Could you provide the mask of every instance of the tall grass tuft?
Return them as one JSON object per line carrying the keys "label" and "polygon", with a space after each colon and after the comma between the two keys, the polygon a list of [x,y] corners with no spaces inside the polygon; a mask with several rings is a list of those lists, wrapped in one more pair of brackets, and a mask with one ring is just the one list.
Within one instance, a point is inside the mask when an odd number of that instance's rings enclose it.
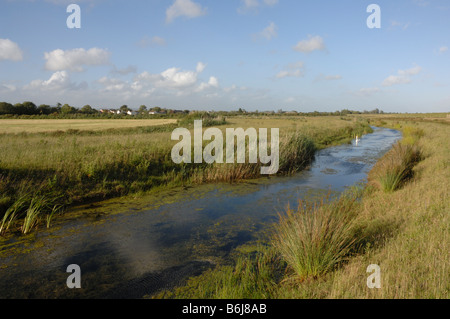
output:
{"label": "tall grass tuft", "polygon": [[319,203],[313,204],[301,201],[296,211],[288,207],[286,214],[280,215],[279,223],[275,225],[273,245],[294,272],[294,276],[301,281],[311,278],[315,279],[333,270],[348,257],[356,241],[354,229],[354,222],[356,215],[356,199],[349,196],[344,196],[331,204],[323,200]]}
{"label": "tall grass tuft", "polygon": [[369,181],[377,186],[386,192],[393,192],[402,187],[403,184],[413,176],[413,168],[422,158],[422,152],[420,148],[417,144],[409,145],[411,144],[403,144],[402,142],[395,144],[393,148],[379,161],[377,163],[369,174]]}
{"label": "tall grass tuft", "polygon": [[26,193],[19,196],[15,202],[8,208],[3,216],[1,225],[0,226],[0,234],[1,234],[7,231],[11,226],[15,224],[16,220],[21,217],[22,213],[26,208],[27,206],[28,201],[29,203],[30,194]]}
{"label": "tall grass tuft", "polygon": [[49,228],[52,219],[54,215],[63,210],[63,205],[57,204],[58,198],[42,194],[34,194],[27,192],[18,197],[12,205],[8,208],[3,216],[0,226],[0,233],[1,235],[20,222],[21,223],[20,230],[23,234],[29,233],[42,222],[45,221],[47,228]]}
{"label": "tall grass tuft", "polygon": [[286,142],[283,141],[280,146],[280,172],[286,173],[288,174],[292,173],[297,172],[309,165],[314,157],[316,149],[314,142],[308,137],[304,135],[296,133],[289,138]]}

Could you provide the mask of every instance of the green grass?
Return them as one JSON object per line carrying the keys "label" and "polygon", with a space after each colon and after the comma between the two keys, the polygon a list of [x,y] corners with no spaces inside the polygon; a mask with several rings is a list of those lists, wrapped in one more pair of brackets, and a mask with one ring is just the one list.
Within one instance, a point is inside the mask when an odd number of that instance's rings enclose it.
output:
{"label": "green grass", "polygon": [[279,222],[275,227],[275,232],[273,244],[275,248],[293,271],[296,278],[301,281],[311,278],[316,279],[333,270],[348,258],[357,241],[354,229],[354,220],[357,214],[355,200],[357,199],[344,196],[338,200],[331,203],[320,202],[315,204],[311,204],[301,201],[297,209],[288,208],[285,214],[281,214]]}
{"label": "green grass", "polygon": [[11,206],[5,212],[1,221],[0,228],[0,235],[11,229],[15,228],[24,234],[30,233],[34,229],[44,223],[48,229],[49,228],[53,217],[62,210],[63,206],[57,203],[59,198],[53,198],[48,195],[50,194],[43,194],[39,192],[34,194],[28,191],[29,192],[23,192]]}
{"label": "green grass", "polygon": [[265,246],[254,247],[250,246],[243,248],[237,257],[233,265],[222,266],[218,269],[214,270],[209,270],[199,277],[190,279],[185,286],[177,288],[174,292],[168,291],[164,291],[154,298],[202,299],[270,299],[275,298],[278,285],[282,278],[286,267],[280,260],[278,255],[273,248]]}
{"label": "green grass", "polygon": [[400,142],[396,143],[392,149],[381,159],[380,159],[372,170],[369,176],[369,180],[386,192],[394,192],[403,186],[407,181],[413,177],[414,171],[413,172],[414,166],[422,160],[423,156],[421,149],[418,143],[420,139],[424,134],[423,130],[406,126],[403,130],[404,137]]}
{"label": "green grass", "polygon": [[[105,120],[105,130],[86,126],[81,129],[53,130],[40,133],[41,123],[37,120],[36,128],[29,127],[23,132],[13,134],[9,133],[0,134],[0,218],[4,217],[6,212],[24,193],[23,189],[34,189],[50,198],[56,198],[55,205],[68,206],[86,202],[147,192],[159,188],[167,188],[217,182],[233,182],[260,177],[261,163],[253,164],[193,164],[175,165],[170,156],[172,147],[178,142],[171,140],[171,133],[177,126],[173,124],[163,126],[129,127],[110,128],[111,123]],[[370,128],[365,120],[346,121],[332,117],[308,119],[298,118],[273,119],[269,118],[235,118],[221,119],[209,119],[223,131],[228,127],[261,128],[280,128],[280,174],[289,174],[305,168],[310,162],[316,149],[324,147],[335,139],[342,143],[350,140],[355,132],[363,129],[370,132]],[[22,219],[27,215],[20,214],[19,218],[11,209],[7,215]],[[191,116],[185,122],[188,128],[195,117]],[[8,222],[4,222],[3,233],[6,226]],[[32,224],[33,218],[26,220]]]}
{"label": "green grass", "polygon": [[[300,205],[296,210],[288,209],[275,226],[276,231],[272,241],[252,252],[245,251],[230,265],[220,265],[198,277],[190,279],[187,285],[155,297],[176,298],[210,298],[233,297],[241,298],[320,299],[448,299],[450,290],[450,263],[448,258],[450,225],[449,214],[450,201],[448,183],[450,179],[450,145],[448,141],[448,123],[425,120],[380,117],[387,126],[400,128],[413,127],[404,131],[404,138],[398,146],[404,151],[408,147],[420,147],[421,161],[413,160],[412,175],[394,192],[386,192],[370,184],[341,201],[316,205]],[[378,264],[381,269],[381,289],[369,289],[366,284],[369,275],[366,271],[370,264]],[[411,158],[411,150],[394,157],[401,163],[405,158]],[[374,167],[372,174],[379,171],[380,167]],[[348,202],[349,197],[358,200]]]}

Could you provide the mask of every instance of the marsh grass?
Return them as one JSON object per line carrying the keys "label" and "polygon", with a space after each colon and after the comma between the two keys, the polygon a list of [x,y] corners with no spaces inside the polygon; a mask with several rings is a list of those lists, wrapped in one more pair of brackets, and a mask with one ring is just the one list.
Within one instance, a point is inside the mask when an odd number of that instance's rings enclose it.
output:
{"label": "marsh grass", "polygon": [[0,234],[1,234],[8,230],[13,225],[14,225],[17,220],[22,214],[22,213],[25,209],[29,200],[29,194],[26,194],[19,196],[17,200],[7,209],[3,216],[1,225],[0,226]]}
{"label": "marsh grass", "polygon": [[238,256],[232,265],[220,266],[217,269],[209,270],[202,275],[196,278],[191,278],[185,286],[177,288],[173,293],[165,292],[160,297],[170,298],[217,299],[270,299],[276,297],[275,293],[284,273],[285,265],[280,261],[279,256],[272,247],[260,246],[254,250],[246,253],[242,253]]}
{"label": "marsh grass", "polygon": [[[274,238],[270,244],[274,258],[259,258],[260,262],[269,263],[258,268],[272,270],[266,285],[256,284],[252,286],[244,283],[247,288],[235,294],[230,292],[239,290],[235,285],[240,284],[242,280],[257,283],[258,279],[249,271],[254,270],[250,262],[239,262],[232,266],[220,266],[205,273],[200,277],[191,279],[189,288],[179,287],[181,293],[166,297],[196,298],[224,296],[258,296],[285,299],[313,298],[360,299],[382,298],[387,299],[448,299],[450,290],[450,264],[448,259],[449,243],[449,215],[450,199],[448,190],[450,150],[448,140],[448,123],[416,121],[413,131],[417,132],[414,143],[402,140],[402,147],[420,145],[422,159],[414,168],[415,178],[396,191],[388,193],[370,184],[363,188],[350,189],[347,200],[356,198],[356,201],[344,202],[340,209],[334,201],[316,205],[300,205],[298,209],[290,209],[282,215],[283,223],[274,225],[283,231],[274,234]],[[381,289],[367,289],[367,267],[372,264],[380,265],[382,272]],[[335,266],[320,266],[327,272],[309,271],[309,279],[305,279],[305,270],[321,264],[309,260],[332,260]],[[342,243],[343,251],[338,247],[326,250],[320,249],[327,235],[342,239],[333,242]],[[412,124],[408,116],[402,121],[386,117],[379,117],[387,126]],[[317,258],[323,254],[311,254],[310,251],[328,251],[334,258]],[[311,223],[314,219],[326,221],[334,209],[335,221]],[[307,225],[315,225],[316,231],[301,222],[303,218],[310,221]],[[325,216],[305,214],[317,210]],[[254,261],[254,254],[247,254],[246,258]],[[308,252],[311,258],[297,258],[296,255],[306,256]],[[320,212],[322,206],[327,206],[328,211]],[[298,264],[300,276],[293,269]],[[253,291],[250,295],[242,291],[249,291],[248,286]],[[404,138],[412,136],[407,130]],[[315,248],[305,250],[302,246]],[[345,217],[350,220],[344,224]],[[351,214],[342,214],[347,210]],[[292,256],[288,262],[288,254]]]}
{"label": "marsh grass", "polygon": [[333,270],[348,258],[350,253],[356,242],[354,227],[354,221],[357,214],[355,198],[345,196],[332,203],[327,203],[323,200],[319,203],[313,204],[301,201],[296,209],[287,208],[285,214],[280,214],[279,222],[275,227],[275,233],[273,242],[275,247],[300,281],[310,278],[317,278]]}
{"label": "marsh grass", "polygon": [[377,163],[369,174],[369,180],[386,192],[393,192],[402,187],[407,181],[413,177],[413,168],[422,158],[422,152],[420,148],[417,144],[410,145],[399,142],[379,161]]}
{"label": "marsh grass", "polygon": [[9,208],[8,208],[3,216],[0,227],[0,235],[19,224],[22,224],[18,228],[23,234],[27,234],[44,222],[48,229],[49,228],[54,215],[62,211],[64,207],[63,205],[57,203],[60,198],[52,198],[47,194],[41,194],[38,192],[34,194],[30,191],[19,196]]}
{"label": "marsh grass", "polygon": [[297,133],[286,139],[281,143],[280,150],[280,171],[286,174],[294,173],[299,171],[309,165],[314,157],[315,153],[317,149],[312,139],[302,134]]}
{"label": "marsh grass", "polygon": [[[260,177],[261,163],[229,164],[196,164],[176,165],[171,158],[171,150],[176,141],[171,141],[171,133],[177,125],[170,124],[163,126],[135,127],[124,127],[112,129],[107,125],[105,130],[86,128],[32,133],[34,128],[15,134],[0,134],[1,151],[0,156],[0,218],[4,219],[2,230],[13,223],[13,218],[24,218],[27,214],[18,214],[14,204],[25,193],[21,188],[39,189],[40,193],[52,198],[57,197],[62,200],[56,203],[67,206],[92,201],[146,192],[161,187],[176,187],[215,182],[233,182]],[[311,161],[318,146],[323,147],[321,139],[325,139],[331,143],[332,139],[351,138],[354,129],[360,129],[365,126],[362,121],[349,122],[332,118],[292,119],[255,119],[243,118],[219,119],[211,118],[211,125],[218,125],[221,130],[231,127],[280,128],[280,167],[279,174],[291,174],[306,167]],[[30,217],[26,221],[32,224],[34,211],[30,209]],[[186,123],[191,123],[197,117],[191,116]],[[327,121],[327,127],[323,128],[323,121]],[[31,198],[26,201],[29,207]],[[365,127],[371,129],[366,122]],[[46,221],[46,217],[39,222]]]}

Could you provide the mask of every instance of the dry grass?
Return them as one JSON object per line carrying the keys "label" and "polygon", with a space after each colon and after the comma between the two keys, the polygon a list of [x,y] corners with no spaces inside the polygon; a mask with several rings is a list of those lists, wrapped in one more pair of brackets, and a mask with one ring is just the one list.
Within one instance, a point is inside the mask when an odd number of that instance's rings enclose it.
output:
{"label": "dry grass", "polygon": [[29,133],[48,132],[57,131],[78,130],[83,131],[87,130],[92,131],[97,131],[109,129],[122,128],[144,127],[173,124],[178,120],[172,119],[132,119],[128,120],[116,119],[102,119],[98,120],[82,119],[78,120],[74,119],[0,119],[0,134],[7,133],[15,134],[24,132]]}
{"label": "dry grass", "polygon": [[407,144],[398,143],[380,160],[379,160],[369,175],[369,180],[372,184],[377,186],[385,192],[392,192],[398,189],[410,179],[413,177],[413,168],[422,158],[421,148],[415,144],[411,145]]}
{"label": "dry grass", "polygon": [[[10,134],[0,134],[0,219],[12,204],[23,195],[23,188],[41,189],[43,194],[64,199],[60,204],[69,205],[76,203],[145,192],[158,187],[173,187],[191,184],[222,181],[231,182],[260,176],[261,164],[198,164],[176,165],[171,158],[171,149],[178,141],[171,141],[171,134],[176,125],[170,125],[124,128],[124,126],[139,124],[140,120],[102,120],[103,130],[95,131],[92,126],[86,126],[89,120],[80,120],[82,130],[48,131],[55,128],[45,127],[46,132],[40,132],[40,120],[20,121],[35,124],[29,128],[30,133]],[[281,142],[281,155],[285,160],[280,163],[280,172],[287,173],[301,169],[309,163],[316,145],[320,147],[332,142],[341,142],[350,138],[353,130],[367,129],[363,121],[348,122],[337,118],[308,119],[234,118],[228,120],[228,124],[219,128],[224,132],[226,128],[269,128],[279,128]],[[51,125],[64,126],[67,120],[57,120]],[[106,129],[113,124],[116,129]],[[157,123],[145,119],[146,123]],[[324,121],[328,125],[323,128]],[[294,146],[289,148],[282,145]]]}
{"label": "dry grass", "polygon": [[[360,216],[370,225],[379,224],[378,234],[382,240],[380,244],[370,248],[366,254],[354,260],[335,276],[329,291],[330,298],[449,298],[450,284],[449,238],[450,224],[449,216],[450,208],[449,186],[450,174],[449,166],[450,150],[448,139],[449,127],[444,124],[419,123],[425,134],[421,142],[425,158],[414,169],[416,176],[412,181],[396,192],[388,194],[376,191],[364,199],[364,209]],[[369,264],[378,264],[381,268],[382,288],[371,290],[364,285],[368,275],[365,271]]]}
{"label": "dry grass", "polygon": [[311,204],[301,201],[296,211],[288,208],[285,214],[281,214],[279,222],[275,227],[274,246],[288,265],[294,271],[296,279],[303,281],[309,278],[316,279],[325,274],[332,271],[348,257],[351,250],[357,241],[354,229],[354,221],[356,214],[355,198],[344,196],[330,204],[323,201],[318,204]]}

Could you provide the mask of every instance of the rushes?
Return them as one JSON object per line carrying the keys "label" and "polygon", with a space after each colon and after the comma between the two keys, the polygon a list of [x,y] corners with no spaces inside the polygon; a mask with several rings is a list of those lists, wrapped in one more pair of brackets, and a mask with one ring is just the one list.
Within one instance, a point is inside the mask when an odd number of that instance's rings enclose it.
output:
{"label": "rushes", "polygon": [[421,150],[417,144],[410,145],[410,144],[397,143],[373,168],[369,175],[369,181],[370,181],[386,192],[393,192],[402,187],[403,184],[413,176],[413,168],[422,158],[422,154]]}
{"label": "rushes", "polygon": [[314,142],[309,138],[303,135],[296,133],[285,142],[281,144],[280,149],[280,171],[284,173],[292,173],[297,172],[306,167],[311,162],[314,157],[316,149]]}
{"label": "rushes", "polygon": [[55,203],[59,198],[51,198],[47,195],[38,195],[40,194],[31,195],[31,193],[25,193],[18,198],[6,211],[2,219],[0,227],[0,234],[4,233],[21,221],[22,224],[19,228],[23,234],[27,234],[44,221],[48,229],[54,215],[62,210],[63,206]]}
{"label": "rushes", "polygon": [[26,207],[27,203],[29,199],[29,194],[24,194],[19,197],[6,211],[2,219],[2,222],[0,228],[0,234],[1,234],[9,229],[16,221]]}
{"label": "rushes", "polygon": [[356,215],[355,198],[344,196],[338,201],[328,205],[323,201],[318,204],[312,204],[301,202],[296,210],[288,208],[285,215],[280,215],[280,222],[275,226],[274,245],[288,265],[294,272],[296,277],[302,281],[308,278],[316,278],[331,271],[348,257],[356,241],[354,229],[354,219]]}

